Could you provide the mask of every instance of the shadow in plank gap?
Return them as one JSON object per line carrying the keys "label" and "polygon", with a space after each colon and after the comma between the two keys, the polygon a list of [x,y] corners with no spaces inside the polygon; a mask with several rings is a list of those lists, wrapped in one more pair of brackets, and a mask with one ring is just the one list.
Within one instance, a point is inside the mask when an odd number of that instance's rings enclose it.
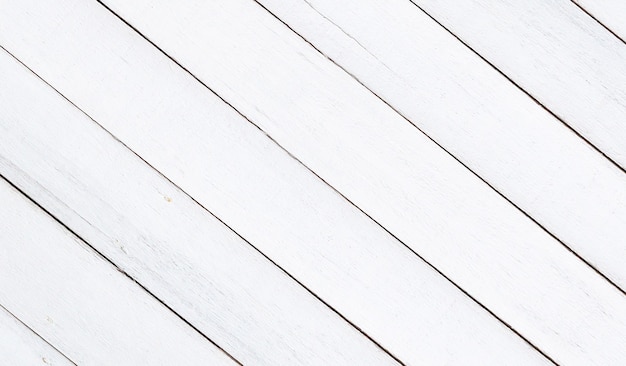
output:
{"label": "shadow in plank gap", "polygon": [[76,365],[34,332],[2,306],[0,304],[0,356],[6,365]]}
{"label": "shadow in plank gap", "polygon": [[[112,262],[179,314],[206,336],[243,363],[266,364],[329,364],[348,365],[352,362],[394,365],[395,361],[263,257],[239,237],[146,164],[76,108],[3,51],[0,61],[4,69],[13,71],[0,76],[7,87],[0,90],[3,102],[0,147],[0,171]],[[155,322],[154,329],[157,334],[173,332]],[[25,313],[41,311],[34,303]],[[27,296],[31,291],[23,291],[20,295]],[[193,360],[182,364],[199,364]],[[109,290],[105,294],[116,295]]]}
{"label": "shadow in plank gap", "polygon": [[623,293],[626,281],[626,247],[622,244],[626,233],[626,175],[589,147],[557,119],[545,110],[428,17],[406,1],[390,1],[385,6],[358,2],[343,2],[340,6],[328,1],[318,0],[293,2],[288,5],[280,1],[259,0],[295,31],[393,108],[509,201],[612,283]]}
{"label": "shadow in plank gap", "polygon": [[[3,179],[0,179],[0,221],[5,225],[0,235],[0,302],[26,325],[78,364],[143,364],[236,365],[228,356],[201,336],[74,235],[68,231]],[[19,344],[16,339],[9,343],[14,346]]]}
{"label": "shadow in plank gap", "polygon": [[626,127],[622,122],[626,116],[626,65],[623,61],[626,57],[626,45],[573,3],[568,0],[511,2],[467,1],[453,7],[433,0],[410,0],[419,8],[438,22],[513,81],[591,144],[626,173]]}
{"label": "shadow in plank gap", "polygon": [[593,18],[601,25],[624,43],[626,44],[626,24],[623,19],[626,19],[626,2],[619,0],[572,0],[579,8]]}
{"label": "shadow in plank gap", "polygon": [[[254,3],[241,1],[216,4],[190,1],[174,5],[166,2],[134,3],[106,2],[114,10],[255,123],[296,157],[502,319],[557,361],[576,359],[615,361],[622,357],[623,350],[614,340],[623,336],[622,318],[623,295],[545,232],[430,141],[383,103]],[[580,328],[574,319],[586,319],[581,310],[595,320]],[[605,314],[596,307],[611,302],[611,315]],[[205,195],[198,183],[190,195]],[[598,331],[608,336],[599,343],[594,338]],[[229,34],[229,43],[223,42],[223,34]],[[597,294],[588,298],[589,290]],[[177,173],[172,166],[169,175]]]}
{"label": "shadow in plank gap", "polygon": [[[19,26],[31,23],[25,15],[6,25],[11,29],[30,30],[19,34],[38,46],[32,50],[9,37],[2,41],[10,50],[116,136],[310,288],[401,359],[435,362],[481,358],[482,363],[500,364],[511,359],[524,364],[547,362],[465,297],[430,270],[399,243],[297,163],[234,112],[109,14],[108,18],[88,3],[67,2],[67,6],[15,8],[16,14],[58,14],[52,18],[67,19],[61,32],[55,22],[37,22],[37,27]],[[164,26],[166,37],[148,23],[137,27],[148,29],[161,44],[218,91],[315,171],[358,204],[400,235],[484,303],[543,348],[563,359],[579,342],[589,355],[611,361],[621,356],[614,343],[596,344],[589,334],[604,334],[608,340],[620,339],[622,301],[620,295],[513,208],[391,110],[259,8],[238,1],[221,4],[186,3],[168,9],[149,10],[146,3],[132,18],[154,21]],[[214,34],[227,34],[244,43],[233,49],[215,39],[196,40]],[[79,212],[82,200],[64,195],[60,200]],[[185,36],[170,28],[174,24],[199,27]],[[193,43],[207,61],[185,52],[185,41]],[[81,168],[72,171],[98,187],[97,172],[81,175]],[[55,187],[54,178],[32,174],[47,187]],[[251,26],[234,20],[237,14],[251,20]],[[84,23],[98,25],[91,34],[80,25]],[[207,71],[214,67],[223,80]],[[184,9],[194,9],[193,13],[177,14]],[[175,203],[183,198],[167,195]],[[101,62],[69,62],[89,59]],[[111,223],[104,232],[116,230]],[[110,192],[105,202],[116,198]],[[458,346],[471,342],[477,347]]]}
{"label": "shadow in plank gap", "polygon": [[[95,95],[94,104],[84,103],[104,123],[140,148],[141,153],[181,178],[171,167],[177,165],[179,170],[210,175],[211,184],[190,185],[188,180],[182,182],[205,195],[202,200],[235,222],[300,279],[369,333],[395,350],[408,350],[407,357],[424,362],[451,362],[469,360],[484,364],[516,363],[541,365],[547,361],[461,293],[307,171],[236,113],[180,69],[172,68],[172,63],[101,7],[95,6],[95,16],[107,15],[110,37],[99,43],[92,42],[93,34],[85,34],[84,42],[63,43],[80,45],[73,52],[93,53],[88,45],[111,47],[111,52],[97,52],[101,64],[82,64],[95,67],[93,72],[82,72],[81,82],[102,77],[103,65],[113,66],[98,87],[126,90],[129,94],[119,99],[105,99],[123,103],[124,109],[102,101],[101,94],[83,91],[82,95]],[[120,242],[158,242],[176,246],[195,230],[189,227],[189,216],[201,215],[198,210],[181,204],[188,201],[182,194],[165,193],[174,188],[146,191],[131,191],[121,197],[110,181],[116,177],[121,181],[142,171],[133,165],[126,174],[119,161],[120,152],[106,152],[108,169],[93,166],[93,161],[102,161],[103,157],[86,154],[103,143],[84,139],[92,133],[80,133],[89,125],[78,121],[63,128],[50,127],[55,133],[34,125],[28,138],[18,138],[7,132],[6,156],[11,157],[15,180],[23,176],[16,167],[30,167],[29,161],[48,161],[49,169],[29,170],[30,179],[22,179],[22,185],[45,186],[55,197],[48,196],[45,191],[36,190],[38,201],[46,201],[64,221],[83,227],[82,236],[98,226],[100,232],[129,238]],[[174,209],[173,218],[154,216],[159,210],[125,214],[126,220],[133,223],[119,228],[115,220],[101,221],[111,209],[102,204],[145,207],[145,203],[131,204],[145,198]],[[196,305],[185,314],[203,329],[209,329],[212,322],[218,321],[224,339],[233,338],[229,333],[246,326],[230,318],[213,320],[204,307]],[[253,333],[249,338],[222,343],[239,345],[233,352],[239,354],[264,347]],[[169,137],[151,140],[160,145],[152,148],[136,142],[151,130]],[[138,240],[122,229],[139,226],[141,232],[152,232],[146,239]],[[44,152],[25,152],[35,146],[18,143],[25,140],[33,140],[50,147]],[[256,352],[251,357],[271,360],[285,355]],[[113,249],[119,255],[137,252],[126,246],[118,249],[114,240]],[[193,266],[196,271],[215,272],[210,263]],[[190,167],[186,164],[198,161],[197,156],[207,157],[206,165]],[[267,340],[278,347],[284,340],[270,333]],[[262,322],[266,317],[256,314],[238,318]],[[272,284],[272,278],[257,271],[254,276]],[[242,300],[235,303],[258,305],[266,300]],[[123,62],[119,57],[120,51],[134,48],[135,54],[125,54]],[[320,318],[303,307],[301,311],[320,322]],[[15,127],[9,130],[18,136],[27,132]],[[79,187],[91,187],[98,200]],[[139,116],[132,125],[127,123],[127,115]],[[169,161],[176,151],[188,154]],[[162,145],[159,141],[176,141],[176,146]],[[268,321],[268,329],[275,329],[279,323]],[[124,113],[118,117],[102,114],[107,112]],[[225,264],[237,269],[251,266],[232,264]],[[267,216],[267,207],[272,207],[274,216]],[[72,146],[77,150],[65,151],[62,146]],[[200,237],[192,242],[202,248]],[[72,26],[81,23],[66,21],[65,25]],[[74,155],[84,156],[83,160],[75,161]],[[97,17],[87,20],[99,25]],[[226,314],[233,311],[232,307],[221,311]],[[153,74],[163,75],[154,81]],[[71,136],[62,132],[77,131]],[[235,261],[239,257],[230,249]],[[59,150],[60,156],[50,153]],[[68,160],[74,164],[59,163]]]}

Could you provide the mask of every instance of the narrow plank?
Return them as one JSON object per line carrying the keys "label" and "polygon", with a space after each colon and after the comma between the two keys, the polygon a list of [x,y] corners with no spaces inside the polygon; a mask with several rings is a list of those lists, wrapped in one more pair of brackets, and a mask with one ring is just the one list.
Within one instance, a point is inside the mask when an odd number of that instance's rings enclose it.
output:
{"label": "narrow plank", "polygon": [[620,287],[626,290],[626,245],[626,175],[597,152],[591,149],[564,125],[409,2],[404,0],[391,0],[382,4],[375,1],[346,1],[318,0],[286,2],[277,0],[260,0],[261,3],[359,80],[525,212]]}
{"label": "narrow plank", "polygon": [[[57,65],[65,76],[44,70],[61,90],[69,92],[87,110],[149,160],[201,199],[204,205],[221,216],[290,273],[406,363],[546,364],[545,359],[336,193],[290,157],[263,134],[99,5],[87,2],[73,1],[48,7],[34,2],[21,10],[34,18],[20,18],[30,24],[38,24],[19,33],[32,48],[20,49],[24,56],[33,51],[41,56],[28,57],[39,69],[43,65]],[[338,340],[302,323],[296,312],[332,333],[333,324],[297,297],[284,299],[292,289],[264,290],[283,283],[274,273],[248,261],[239,246],[214,220],[164,179],[158,178],[110,137],[107,141],[94,123],[60,115],[54,124],[36,123],[40,118],[25,119],[38,107],[14,112],[22,119],[4,118],[0,135],[0,168],[32,196],[160,296],[177,311],[243,361],[257,362],[266,344],[275,349],[274,364],[304,363],[300,360],[275,359],[294,348],[302,356],[322,350],[302,350],[299,339],[324,338],[327,345],[345,346],[346,340]],[[52,97],[12,91],[7,97],[14,111],[19,100],[49,101]],[[214,259],[206,258],[206,238],[213,236],[225,254]],[[244,275],[258,279],[236,291],[237,279]],[[169,264],[168,257],[186,264],[183,276]],[[356,358],[343,350],[352,365],[358,360],[371,365],[367,354]],[[21,79],[9,85],[19,91],[31,84]],[[212,304],[207,298],[222,300],[222,292],[230,300],[225,304]],[[225,318],[211,319],[206,309],[210,309]],[[156,242],[157,255],[144,246]],[[252,274],[237,274],[244,268],[253,268]],[[84,24],[91,24],[95,27],[77,32]],[[237,304],[257,304],[251,310]],[[151,273],[160,273],[160,278],[150,279]],[[21,69],[5,67],[18,75]],[[55,19],[64,19],[60,30]],[[268,317],[290,316],[285,320]],[[239,261],[227,259],[236,254]],[[123,189],[115,182],[126,182]],[[200,230],[204,235],[189,234]]]}
{"label": "narrow plank", "polygon": [[[245,1],[203,2],[189,0],[174,4],[164,1],[123,3],[108,1],[126,19],[197,74],[283,146],[467,291],[558,361],[618,363],[626,358],[620,339],[626,336],[626,314],[623,295],[512,206],[427,139],[397,114],[254,3]],[[187,170],[196,187],[190,194],[200,196],[213,181],[206,179],[206,171]],[[53,74],[72,71],[38,61],[35,67],[56,84],[69,84]],[[72,87],[71,99],[90,101],[78,94],[89,86]],[[178,143],[187,149],[199,146],[185,140]]]}
{"label": "narrow plank", "polygon": [[4,179],[0,179],[0,220],[3,224],[0,236],[0,300],[4,307],[71,359],[78,364],[96,364],[123,365],[142,364],[231,365],[235,364],[227,355],[204,338],[95,252],[7,183]]}
{"label": "narrow plank", "polygon": [[598,21],[623,42],[626,40],[626,22],[623,21],[626,19],[626,2],[618,0],[571,0],[591,16]]}
{"label": "narrow plank", "polygon": [[433,0],[411,0],[442,24],[549,109],[621,167],[623,172],[626,167],[626,126],[623,122],[626,118],[626,46],[569,0],[493,1],[483,0],[463,1],[458,4]]}
{"label": "narrow plank", "polygon": [[[0,60],[2,69],[9,71],[0,76],[2,108],[1,115],[0,172],[90,243],[99,251],[217,344],[244,364],[275,365],[280,364],[331,365],[366,364],[394,365],[395,361],[281,271],[206,211],[199,206],[11,57],[4,52]],[[28,260],[10,252],[2,258],[13,265],[3,266],[3,271],[11,271],[11,281],[1,289],[0,301],[11,300],[11,309],[19,309],[19,317],[28,316],[41,326],[46,325],[42,311],[49,311],[31,298],[41,291],[60,291],[59,314],[49,315],[55,319],[73,314],[75,309],[67,305],[71,300],[92,311],[78,317],[66,336],[74,347],[84,332],[79,326],[85,322],[95,327],[109,318],[99,302],[116,310],[110,333],[97,333],[104,340],[115,336],[123,346],[137,347],[131,339],[141,340],[142,344],[135,353],[136,359],[125,354],[131,350],[103,348],[92,355],[98,360],[110,353],[112,357],[122,357],[127,364],[198,364],[200,358],[176,361],[173,356],[187,348],[191,358],[195,352],[182,333],[167,323],[168,314],[159,314],[163,321],[152,320],[143,331],[153,333],[158,338],[151,342],[138,332],[138,326],[121,336],[114,333],[134,315],[147,322],[133,311],[117,314],[124,305],[133,310],[138,298],[118,282],[99,277],[107,274],[97,272],[87,278],[103,282],[103,287],[90,282],[62,291],[39,278],[49,271],[70,266],[72,271],[59,273],[59,283],[96,264],[86,259],[72,266],[68,261],[81,253],[51,246],[36,256],[29,249],[22,254],[40,262],[52,257],[54,264],[44,265],[32,275],[22,262]],[[36,283],[20,291],[21,276]],[[59,259],[48,251],[65,250]],[[90,298],[84,304],[70,296]],[[145,360],[138,357],[145,352],[153,352]],[[5,216],[14,210],[7,202]],[[218,359],[211,363],[205,359],[202,364],[219,364]],[[113,358],[105,364],[120,364]],[[17,291],[21,297],[13,299],[11,295]],[[150,309],[141,308],[136,311],[150,313]],[[0,240],[10,242],[10,235]],[[38,221],[30,223],[39,228]],[[161,352],[150,350],[157,346]]]}
{"label": "narrow plank", "polygon": [[4,308],[0,305],[0,358],[3,364],[10,365],[74,365],[74,363],[68,359],[17,319]]}

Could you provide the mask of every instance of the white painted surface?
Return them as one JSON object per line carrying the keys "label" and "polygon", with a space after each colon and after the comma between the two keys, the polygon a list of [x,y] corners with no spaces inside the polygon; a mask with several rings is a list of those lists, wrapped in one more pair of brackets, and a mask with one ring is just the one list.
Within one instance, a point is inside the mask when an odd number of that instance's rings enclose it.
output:
{"label": "white painted surface", "polygon": [[[0,21],[0,42],[125,143],[407,364],[431,363],[531,364],[548,362],[424,264],[185,73],[94,2],[65,1],[50,4],[26,1],[5,6]],[[189,2],[124,3],[124,16],[182,62],[295,155],[557,361],[566,364],[621,364],[625,358],[621,340],[625,338],[626,313],[623,296],[388,108],[252,2]],[[0,171],[206,334],[246,363],[354,364],[393,363],[380,350],[269,263],[197,205],[5,54],[3,69],[16,71],[2,76],[2,109]],[[42,310],[32,304],[23,311],[34,316]]]}
{"label": "white painted surface", "polygon": [[263,4],[322,51],[346,69],[469,167],[594,266],[624,289],[626,284],[626,175],[551,115],[407,0],[371,1],[349,1],[317,0],[285,2],[278,0],[260,0]]}
{"label": "white painted surface", "polygon": [[44,366],[49,365],[73,365],[73,363],[48,344],[3,308],[0,305],[0,362],[4,365],[40,365]]}
{"label": "white painted surface", "polygon": [[[43,7],[36,2],[24,9],[33,17],[47,13],[51,19],[64,19],[62,31],[56,22],[40,22],[15,45],[37,44],[38,57],[31,58],[29,48],[13,47],[42,75],[128,144],[352,321],[407,363],[546,364],[539,354],[285,153],[259,131],[100,6],[74,0],[65,7]],[[10,94],[11,100],[30,99],[55,106],[57,126],[38,122],[38,117],[26,118],[43,106],[12,110],[24,120],[6,124],[0,139],[0,155],[4,156],[3,171],[32,195],[188,319],[243,362],[284,364],[292,362],[337,364],[335,351],[343,354],[347,363],[372,364],[378,355],[352,335],[313,304],[273,271],[214,219],[134,157],[94,124],[61,107],[47,91],[34,96]],[[13,88],[20,90],[34,83],[13,66]],[[92,30],[77,31],[84,23],[93,24]],[[207,253],[207,238],[211,238],[212,255]],[[16,12],[12,18],[32,23],[28,17],[20,18]],[[61,13],[70,9],[74,17]]]}
{"label": "white painted surface", "polygon": [[[208,213],[159,175],[83,114],[6,54],[2,58],[2,68],[11,72],[2,75],[3,99],[0,152],[1,173],[18,185],[112,261],[242,363],[265,365],[290,364],[314,365],[323,364],[335,365],[364,364],[391,365],[396,363],[355,329],[316,299]],[[102,293],[114,300],[129,297],[122,291],[112,292],[119,284],[108,280]],[[155,323],[150,330],[155,336],[169,339],[176,333],[164,324]],[[69,301],[71,296],[87,296],[89,290],[83,287],[59,294],[60,301]],[[32,301],[29,309],[19,309],[26,315],[45,310]],[[66,348],[83,348],[77,339],[69,339]],[[23,295],[34,295],[38,292],[28,288],[22,291]],[[146,341],[145,349],[164,346]],[[112,350],[116,357],[124,357],[124,351]],[[79,338],[81,329],[74,328],[72,334]],[[193,360],[186,361],[171,364],[194,364]],[[87,303],[96,313],[103,310]],[[498,333],[484,333],[484,339]],[[154,364],[145,360],[134,364]],[[23,258],[14,259],[17,267]],[[128,321],[125,317],[119,317],[121,323]],[[126,337],[133,337],[132,328]],[[103,355],[94,353],[94,360]]]}
{"label": "white painted surface", "polygon": [[108,263],[12,187],[4,180],[0,180],[0,220],[3,224],[0,237],[0,302],[8,310],[77,364],[108,365],[136,365],[140,364],[231,365],[233,361],[142,289]]}
{"label": "white painted surface", "polygon": [[622,0],[572,0],[579,5],[623,40],[626,40],[626,2]]}
{"label": "white painted surface", "polygon": [[568,0],[537,0],[515,1],[471,0],[451,2],[432,0],[412,0],[430,14],[532,95],[621,166],[626,169],[626,49],[626,45],[607,31],[603,27]]}
{"label": "white painted surface", "polygon": [[261,127],[287,149],[470,293],[558,361],[614,363],[626,357],[621,341],[626,335],[625,299],[621,294],[509,204],[424,137],[410,125],[254,3],[244,1],[202,2],[190,1],[107,2],[126,19],[180,61]]}

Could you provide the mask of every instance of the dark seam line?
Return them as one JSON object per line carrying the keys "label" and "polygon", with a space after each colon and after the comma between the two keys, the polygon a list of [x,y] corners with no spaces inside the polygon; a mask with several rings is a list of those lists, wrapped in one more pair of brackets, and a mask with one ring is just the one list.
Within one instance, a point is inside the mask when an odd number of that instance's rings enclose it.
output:
{"label": "dark seam line", "polygon": [[[124,19],[110,9],[100,0],[96,0],[103,6],[133,30],[181,68],[235,111],[260,131],[285,152],[333,190],[389,234],[408,249],[425,263],[446,279],[476,303],[497,319],[542,355],[556,365],[558,364],[506,322],[497,316],[463,289],[393,234],[339,191],[287,150],[262,129],[246,116],[207,85],[192,73],[174,58],[168,54]],[[269,260],[284,271],[289,276],[299,283],[316,297],[357,329],[365,336],[396,360],[399,363],[404,365],[403,362],[377,342],[360,328],[346,318],[305,286],[272,260],[260,251],[258,251],[262,254]],[[297,34],[319,52],[322,53],[318,49],[283,22],[278,18],[276,18],[288,28]],[[263,6],[257,2],[257,4],[263,8],[274,17],[276,16]],[[222,222],[228,227],[231,228],[219,218],[211,213],[215,217]],[[252,246],[248,241],[233,230],[238,235]],[[189,196],[193,200],[197,203],[193,197]],[[338,67],[343,68],[335,63]]]}
{"label": "dark seam line", "polygon": [[349,75],[391,109],[412,125],[420,132],[440,148],[484,183],[518,210],[525,216],[537,225],[551,237],[561,244],[562,246],[588,266],[597,274],[609,283],[623,295],[626,296],[626,292],[608,277],[576,252],[569,246],[535,219],[529,214],[502,193],[486,180],[484,179],[472,169],[425,132],[402,113],[367,86],[358,78],[321,51],[314,45],[293,29],[256,0],[254,0],[257,4],[263,8],[322,55],[337,66],[342,70]]}
{"label": "dark seam line", "polygon": [[243,366],[244,365],[214,342],[198,329],[170,307],[140,283],[119,267],[110,259],[99,251],[93,246],[45,208],[37,202],[20,188],[8,179],[0,172],[0,177],[20,193],[64,228],[87,246],[119,272],[136,284],[142,289],[159,302],[163,306],[174,314],[187,325],[189,326],[221,351],[239,365]]}
{"label": "dark seam line", "polygon": [[[554,364],[558,365],[553,359],[519,332],[511,325],[498,316],[486,306],[476,299],[460,286],[405,243],[392,233],[389,230],[358,206],[305,165],[306,168],[323,181],[360,211],[407,248],[429,266],[451,283],[472,300],[521,338],[534,349]],[[407,118],[395,108],[364,84],[358,78],[325,54],[305,38],[278,17],[263,5],[256,0],[254,0],[258,5],[264,9],[321,54],[349,75],[370,92],[418,130],[430,140],[486,184],[493,190],[519,210],[526,216],[536,223],[553,238],[557,238],[540,225],[531,217],[514,204],[491,185],[462,162]],[[304,164],[292,155],[293,158]]]}
{"label": "dark seam line", "polygon": [[620,165],[591,142],[567,123],[560,117],[549,109],[536,98],[524,89],[511,78],[480,54],[459,37],[437,20],[412,0],[409,0],[412,4],[445,30],[465,46],[509,81],[541,107],[564,125],[572,132],[608,160],[621,171],[626,174],[626,169]]}
{"label": "dark seam line", "polygon": [[[618,285],[549,230],[483,178],[468,166],[421,129],[403,114],[362,82],[361,80],[319,49],[311,42],[277,16],[257,0],[252,0],[265,10],[322,55],[341,69],[393,110],[449,155],[483,182],[499,195],[512,205],[550,236],[558,242],[567,250],[615,288],[619,292],[626,297],[626,292]],[[512,80],[443,25],[411,0],[408,0],[414,5],[440,26],[488,64],[539,105],[567,127],[572,132],[586,142],[598,152],[614,164],[617,168],[626,173],[624,169],[581,135]],[[395,238],[443,276],[451,282],[484,308],[491,314],[507,326],[548,359],[555,364],[557,363],[513,328],[476,300],[444,275],[436,268],[414,251],[398,238]],[[335,191],[342,196],[391,235],[396,237],[381,224],[366,213],[335,189]],[[309,170],[314,174],[332,188],[334,188],[310,169]],[[335,25],[330,19],[326,19],[334,25]]]}
{"label": "dark seam line", "polygon": [[572,0],[570,0],[573,4],[594,20],[599,24],[606,30],[609,32],[623,43],[626,44],[626,41],[613,31],[607,26],[588,11],[582,6],[577,3],[576,1]]}
{"label": "dark seam line", "polygon": [[[157,173],[212,216],[225,226],[267,260],[279,269],[291,279],[297,283],[315,298],[326,306],[382,350],[402,366],[406,366],[405,364],[362,330],[362,329],[351,321],[288,272],[236,231],[220,218],[162,173],[104,127],[49,83],[0,45],[0,47],[19,62],[31,72],[87,117],[109,135]],[[236,359],[209,338],[184,318],[177,313],[166,304],[154,295],[146,288],[125,272],[117,267],[113,262],[99,252],[55,217],[23,192],[19,190],[27,197],[51,216],[67,229],[82,240],[117,269],[139,285],[180,318],[222,351],[239,364],[244,365]],[[6,180],[17,189],[20,190],[10,182],[0,173],[0,176]],[[218,94],[215,95],[234,109],[231,105],[224,101]],[[271,141],[276,142],[261,130]],[[212,92],[215,93],[200,81],[196,79]],[[190,72],[183,68],[188,73],[195,78]],[[106,8],[116,16],[118,15]],[[153,46],[158,47],[148,40]],[[137,33],[141,34],[133,28]],[[235,109],[238,114],[241,114]],[[242,115],[246,120],[248,119]],[[177,65],[182,68],[178,63]]]}
{"label": "dark seam line", "polygon": [[[531,220],[543,229],[547,233],[556,240],[575,256],[592,269],[599,275],[608,282],[623,295],[626,296],[626,291],[605,275],[597,268],[585,259],[559,238],[504,195],[493,186],[471,169],[459,159],[430,137],[414,124],[418,129],[456,160],[465,167],[502,197],[510,203]],[[542,104],[486,59],[463,41],[434,18],[411,0],[408,0],[413,4],[430,18],[443,28],[469,49],[492,67],[519,89],[523,92],[550,114],[565,125],[571,131],[602,155],[614,164],[617,168],[626,173],[624,169],[585,138],[572,128],[559,117]],[[395,111],[408,121],[413,124],[412,122],[398,111]],[[379,97],[384,102],[394,109],[393,107]]]}
{"label": "dark seam line", "polygon": [[[287,150],[256,124],[192,73],[174,58],[168,54],[128,22],[113,11],[100,0],[95,0],[99,3],[122,21],[148,42],[185,71],[197,81],[229,106],[250,123],[258,129],[290,156],[356,208],[402,244],[425,263],[436,271],[467,296],[493,316],[543,356],[554,364],[558,365],[555,361],[516,330],[509,324],[503,320],[445,275],[438,269],[388,230],[339,191]],[[277,19],[289,29],[340,68],[350,75],[352,75],[325,55],[308,41],[296,32],[288,25],[261,4],[256,3]],[[387,350],[366,333],[338,312],[336,313],[351,324],[365,336],[400,363],[404,365],[397,357]],[[306,287],[302,285],[316,297],[330,308],[334,309]],[[285,271],[288,275],[301,284],[298,280]],[[273,264],[274,262],[266,256]],[[214,215],[218,220],[223,221]],[[224,223],[227,227],[231,227]],[[283,268],[276,264],[279,268]]]}
{"label": "dark seam line", "polygon": [[[193,201],[214,217],[254,249],[265,258],[317,299],[357,330],[364,336],[401,365],[406,366],[401,360],[371,337],[358,326],[347,318],[291,274],[240,234],[224,221],[207,208],[148,162],[142,157],[93,119],[86,113],[76,106],[80,110],[114,138],[132,152],[169,182],[176,187]],[[274,143],[308,170],[313,171],[301,162],[279,144],[269,135],[242,113],[192,73],[173,57],[168,54],[162,49],[137,29],[111,9],[100,0],[95,0],[101,5],[159,51],[212,93],[247,121],[255,127]]]}
{"label": "dark seam line", "polygon": [[7,312],[7,313],[15,319],[21,324],[25,327],[37,337],[47,344],[49,346],[59,354],[65,358],[67,360],[74,365],[78,365],[77,364],[57,348],[28,325],[25,323],[14,314],[1,304],[0,303],[0,308]]}

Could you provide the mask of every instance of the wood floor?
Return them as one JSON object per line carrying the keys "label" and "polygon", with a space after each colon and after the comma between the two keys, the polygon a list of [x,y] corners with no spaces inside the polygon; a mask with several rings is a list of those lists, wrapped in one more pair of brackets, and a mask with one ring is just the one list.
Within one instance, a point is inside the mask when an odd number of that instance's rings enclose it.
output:
{"label": "wood floor", "polygon": [[0,0],[0,365],[626,365],[626,4],[619,0],[529,0],[525,1],[349,0]]}

